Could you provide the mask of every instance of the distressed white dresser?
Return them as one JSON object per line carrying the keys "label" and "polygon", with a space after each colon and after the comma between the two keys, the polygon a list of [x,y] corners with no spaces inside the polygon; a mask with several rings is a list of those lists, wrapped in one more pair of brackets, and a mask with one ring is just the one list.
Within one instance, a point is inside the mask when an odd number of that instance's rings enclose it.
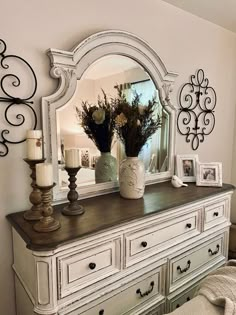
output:
{"label": "distressed white dresser", "polygon": [[74,217],[63,216],[60,212],[62,205],[55,206],[55,216],[61,221],[61,230],[49,233],[37,233],[32,228],[32,223],[24,221],[22,212],[9,215],[8,218],[13,227],[14,269],[15,275],[17,315],[47,314],[74,315],[115,315],[126,314],[161,315],[174,309],[190,299],[198,282],[212,270],[224,264],[227,259],[229,231],[230,203],[234,186],[225,184],[220,188],[190,186],[175,190],[168,181],[164,183],[147,186],[144,198],[137,200],[126,200],[121,198],[118,192],[81,201],[86,211],[82,216]]}

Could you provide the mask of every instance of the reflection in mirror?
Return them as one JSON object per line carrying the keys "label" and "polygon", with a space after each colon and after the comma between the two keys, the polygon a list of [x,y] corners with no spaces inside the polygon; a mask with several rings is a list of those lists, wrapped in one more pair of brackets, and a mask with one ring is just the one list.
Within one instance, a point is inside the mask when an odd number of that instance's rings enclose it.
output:
{"label": "reflection in mirror", "polygon": [[[140,105],[146,105],[148,101],[155,96],[157,104],[156,114],[161,116],[162,122],[162,126],[148,141],[140,153],[139,158],[143,160],[145,167],[147,173],[167,172],[168,164],[169,130],[169,114],[162,105],[159,99],[159,93],[155,85],[146,71],[135,61],[130,58],[119,55],[109,55],[99,59],[88,67],[81,79],[77,81],[77,86],[75,94],[69,102],[56,110],[57,126],[58,155],[59,171],[59,186],[67,188],[68,184],[67,172],[64,169],[64,154],[65,150],[73,148],[79,149],[80,155],[80,163],[82,167],[77,178],[77,187],[82,186],[95,184],[95,165],[100,155],[99,151],[93,142],[88,138],[83,129],[76,113],[76,107],[81,108],[81,104],[86,101],[90,104],[97,104],[98,97],[103,97],[102,89],[105,92],[108,98],[113,98],[118,97],[117,88],[121,89],[127,100],[131,102],[136,92],[140,95]],[[124,151],[121,143],[114,137],[112,144],[111,153],[117,160],[117,166],[125,158]]]}

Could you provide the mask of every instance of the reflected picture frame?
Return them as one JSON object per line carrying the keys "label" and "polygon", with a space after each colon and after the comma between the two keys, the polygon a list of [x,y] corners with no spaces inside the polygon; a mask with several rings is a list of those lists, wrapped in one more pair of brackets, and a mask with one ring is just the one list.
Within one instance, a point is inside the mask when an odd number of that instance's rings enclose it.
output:
{"label": "reflected picture frame", "polygon": [[183,154],[181,155],[176,155],[176,175],[184,182],[196,182],[196,177],[197,173],[196,166],[199,161],[198,155],[196,154]]}
{"label": "reflected picture frame", "polygon": [[80,156],[80,163],[81,167],[85,168],[89,168],[90,166],[90,149],[88,148],[79,148]]}
{"label": "reflected picture frame", "polygon": [[92,169],[95,169],[96,164],[100,156],[101,155],[95,154],[97,155],[91,154],[91,158],[90,156],[91,159],[90,164]]}
{"label": "reflected picture frame", "polygon": [[220,162],[216,162],[202,163],[198,162],[197,165],[197,172],[196,185],[199,186],[205,186],[222,187],[222,163]]}

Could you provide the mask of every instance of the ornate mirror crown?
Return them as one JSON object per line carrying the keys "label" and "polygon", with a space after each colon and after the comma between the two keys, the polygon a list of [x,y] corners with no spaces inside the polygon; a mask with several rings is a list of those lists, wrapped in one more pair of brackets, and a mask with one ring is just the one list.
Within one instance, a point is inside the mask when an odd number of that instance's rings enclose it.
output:
{"label": "ornate mirror crown", "polygon": [[[118,186],[117,181],[95,184],[93,177],[93,166],[91,160],[95,160],[98,153],[84,133],[75,112],[84,100],[94,104],[101,95],[102,89],[111,97],[116,97],[111,90],[117,91],[117,86],[122,87],[132,99],[132,93],[136,92],[147,99],[153,97],[153,92],[158,100],[159,107],[163,120],[163,128],[159,133],[154,135],[150,142],[146,145],[141,158],[146,160],[146,183],[152,183],[169,179],[172,175],[174,170],[175,117],[175,108],[172,104],[169,96],[175,79],[177,75],[167,71],[162,61],[153,49],[144,41],[132,34],[121,31],[111,30],[94,34],[84,40],[71,51],[63,51],[49,48],[48,55],[51,61],[51,76],[60,82],[55,93],[42,99],[42,110],[45,151],[46,159],[53,162],[54,180],[57,185],[54,189],[54,200],[61,200],[66,198],[67,190],[67,180],[63,171],[64,148],[79,148],[84,157],[88,154],[88,165],[84,166],[78,174],[78,189],[81,197],[92,196],[116,190]],[[116,138],[112,149],[118,160],[123,154],[120,142]]]}

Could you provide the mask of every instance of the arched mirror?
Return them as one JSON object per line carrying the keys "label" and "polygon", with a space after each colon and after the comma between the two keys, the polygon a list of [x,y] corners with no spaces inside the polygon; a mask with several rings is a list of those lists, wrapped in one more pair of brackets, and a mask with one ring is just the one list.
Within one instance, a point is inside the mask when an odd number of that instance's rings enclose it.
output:
{"label": "arched mirror", "polygon": [[[146,173],[146,183],[152,183],[170,178],[173,173],[174,140],[175,136],[175,109],[172,105],[169,97],[176,74],[168,73],[163,63],[149,45],[134,35],[119,31],[106,31],[92,35],[72,50],[68,52],[52,49],[48,51],[52,64],[51,75],[59,80],[59,87],[53,95],[43,98],[42,103],[43,125],[45,141],[45,151],[47,159],[52,161],[56,185],[54,189],[54,200],[60,200],[65,199],[68,191],[68,176],[64,168],[64,153],[66,149],[75,148],[79,149],[81,169],[77,175],[77,186],[81,197],[85,197],[105,193],[117,189],[118,180],[96,183],[95,176],[95,166],[100,153],[98,149],[85,133],[82,127],[78,111],[82,110],[82,103],[95,104],[102,98],[104,91],[108,99],[118,97],[119,89],[130,103],[137,93],[140,97],[140,105],[145,106],[149,100],[156,98],[156,114],[160,116],[162,121],[161,128],[151,137],[143,148],[139,156],[144,161]],[[124,157],[123,146],[115,136],[112,143],[111,153],[118,160],[118,165]]]}

